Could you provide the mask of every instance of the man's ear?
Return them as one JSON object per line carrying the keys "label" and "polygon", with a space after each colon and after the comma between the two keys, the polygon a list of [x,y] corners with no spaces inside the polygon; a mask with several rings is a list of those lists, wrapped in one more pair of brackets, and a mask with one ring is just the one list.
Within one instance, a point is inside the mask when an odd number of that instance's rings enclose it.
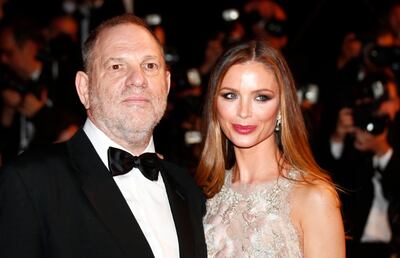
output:
{"label": "man's ear", "polygon": [[85,109],[89,109],[90,105],[89,104],[89,81],[88,76],[85,72],[81,71],[78,71],[76,75],[75,82],[76,89],[81,102],[84,105]]}

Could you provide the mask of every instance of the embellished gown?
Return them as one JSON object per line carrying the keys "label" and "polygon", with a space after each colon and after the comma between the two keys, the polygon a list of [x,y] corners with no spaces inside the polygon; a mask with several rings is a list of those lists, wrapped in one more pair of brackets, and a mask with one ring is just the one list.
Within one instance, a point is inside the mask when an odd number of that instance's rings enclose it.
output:
{"label": "embellished gown", "polygon": [[[290,195],[293,185],[293,181],[281,177],[275,181],[256,185],[248,185],[232,186],[232,175],[231,171],[227,171],[224,185],[219,193],[207,201],[207,213],[204,219],[204,227],[208,252],[208,257],[228,258],[231,257],[239,258],[250,257],[259,258],[263,257],[270,258],[292,258],[303,257],[300,237],[290,218],[291,209],[290,200]],[[298,173],[291,171],[288,176],[295,178]]]}

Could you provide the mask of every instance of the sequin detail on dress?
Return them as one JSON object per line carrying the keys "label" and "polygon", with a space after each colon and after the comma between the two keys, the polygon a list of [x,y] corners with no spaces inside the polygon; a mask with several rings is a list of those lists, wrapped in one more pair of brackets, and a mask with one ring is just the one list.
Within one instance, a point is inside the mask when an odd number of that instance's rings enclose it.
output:
{"label": "sequin detail on dress", "polygon": [[[232,257],[239,258],[259,258],[263,257],[270,258],[299,258],[303,257],[299,236],[290,218],[290,204],[289,195],[292,188],[293,182],[285,178],[281,178],[276,181],[258,185],[250,185],[232,186],[231,171],[227,171],[224,185],[219,193],[207,201],[207,213],[204,219],[204,226],[208,252],[208,257],[228,258]],[[290,172],[288,177],[295,177],[298,173]]]}

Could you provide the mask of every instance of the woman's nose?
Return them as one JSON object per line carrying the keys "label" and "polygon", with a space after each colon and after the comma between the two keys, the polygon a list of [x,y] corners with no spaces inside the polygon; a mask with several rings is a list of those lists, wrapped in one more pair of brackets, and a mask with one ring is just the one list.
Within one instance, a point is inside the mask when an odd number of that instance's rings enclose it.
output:
{"label": "woman's nose", "polygon": [[246,118],[252,115],[251,114],[252,109],[249,101],[243,98],[243,99],[240,100],[239,108],[238,113],[239,117],[244,118]]}

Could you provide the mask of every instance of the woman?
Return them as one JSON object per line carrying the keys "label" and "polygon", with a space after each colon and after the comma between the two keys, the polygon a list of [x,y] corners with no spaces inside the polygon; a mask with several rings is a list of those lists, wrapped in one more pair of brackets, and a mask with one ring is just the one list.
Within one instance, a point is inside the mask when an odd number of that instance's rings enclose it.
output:
{"label": "woman", "polygon": [[204,147],[196,174],[196,179],[208,198],[207,211],[204,222],[209,257],[313,257],[336,258],[345,257],[344,233],[338,196],[330,177],[320,169],[314,160],[309,146],[292,76],[284,59],[277,51],[262,41],[250,41],[236,46],[227,51],[219,60],[211,76],[204,110],[206,127]]}

